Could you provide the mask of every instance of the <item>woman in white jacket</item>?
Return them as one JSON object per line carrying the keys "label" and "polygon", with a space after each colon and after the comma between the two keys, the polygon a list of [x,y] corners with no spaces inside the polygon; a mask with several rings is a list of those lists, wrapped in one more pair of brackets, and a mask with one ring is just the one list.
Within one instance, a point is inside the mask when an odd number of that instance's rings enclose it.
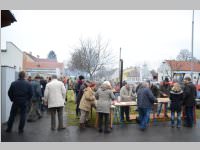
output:
{"label": "woman in white jacket", "polygon": [[58,119],[59,121],[58,126],[58,130],[65,129],[64,125],[63,124],[63,111],[65,100],[66,94],[66,90],[63,83],[62,82],[57,80],[57,76],[55,75],[52,76],[52,81],[47,84],[45,89],[44,96],[46,102],[50,111],[51,115],[51,129],[54,130],[56,129],[56,118],[55,120],[56,110],[58,114]]}

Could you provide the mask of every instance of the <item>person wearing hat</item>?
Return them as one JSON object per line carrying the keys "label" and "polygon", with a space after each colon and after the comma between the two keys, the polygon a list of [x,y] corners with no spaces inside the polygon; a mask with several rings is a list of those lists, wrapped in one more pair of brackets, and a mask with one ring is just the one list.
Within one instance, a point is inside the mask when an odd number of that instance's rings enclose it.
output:
{"label": "person wearing hat", "polygon": [[99,122],[98,126],[100,134],[103,130],[102,128],[103,126],[103,117],[104,119],[104,133],[110,133],[109,126],[109,117],[111,104],[112,100],[116,99],[115,98],[115,95],[113,94],[111,85],[109,81],[105,81],[102,85],[97,91],[95,94],[96,100],[97,98],[96,112],[98,112]]}
{"label": "person wearing hat", "polygon": [[40,109],[40,105],[42,96],[42,92],[40,84],[40,77],[38,74],[32,82],[31,80],[32,92],[33,90],[33,95],[31,99],[31,108],[28,116],[28,120],[26,121],[31,122],[36,121],[36,120],[41,118],[42,117]]}
{"label": "person wearing hat", "polygon": [[187,127],[193,127],[193,123],[194,121],[193,117],[194,115],[195,99],[197,95],[196,88],[194,84],[192,82],[190,77],[186,77],[184,80],[184,84],[185,86],[183,90],[183,101],[184,109],[186,116],[185,120],[184,121],[184,125]]}
{"label": "person wearing hat", "polygon": [[88,84],[88,86],[84,89],[84,93],[81,99],[79,107],[81,113],[80,120],[80,128],[85,128],[85,126],[88,126],[88,122],[89,112],[91,109],[91,107],[95,105],[95,95],[94,90],[96,86],[96,84],[94,83],[90,83],[92,84]]}
{"label": "person wearing hat", "polygon": [[[135,98],[134,97],[131,87],[130,89],[130,85],[126,83],[128,82],[124,81],[123,84],[124,86],[121,88],[120,93],[121,101],[124,102],[131,101]],[[120,117],[121,116],[120,118],[121,122],[124,122],[124,113],[126,117],[126,121],[130,121],[130,115],[129,117],[130,110],[130,106],[121,106],[120,109],[120,115],[121,113]]]}

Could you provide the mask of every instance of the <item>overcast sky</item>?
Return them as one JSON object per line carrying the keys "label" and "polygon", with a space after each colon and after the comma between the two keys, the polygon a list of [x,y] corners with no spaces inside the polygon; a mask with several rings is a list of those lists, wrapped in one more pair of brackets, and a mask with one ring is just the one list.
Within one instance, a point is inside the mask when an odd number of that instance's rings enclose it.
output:
{"label": "overcast sky", "polygon": [[[110,47],[118,58],[120,46],[122,49],[122,57],[124,61],[124,67],[139,65],[147,63],[150,69],[156,69],[161,62],[166,59],[175,59],[181,49],[187,49],[191,51],[192,23],[192,10],[150,10],[146,11],[142,10],[92,10],[94,11],[84,10],[45,10],[41,11],[35,10],[13,10],[12,12],[17,20],[17,21],[10,26],[1,29],[1,47],[3,50],[6,46],[6,41],[10,41],[23,51],[29,52],[31,51],[35,56],[39,54],[41,58],[46,58],[50,50],[54,50],[56,52],[58,60],[61,61],[65,60],[68,61],[70,57],[70,52],[72,52],[74,47],[78,46],[80,37],[81,39],[89,38],[96,38],[99,34],[106,41],[110,41]],[[200,59],[200,11],[195,10],[194,39],[194,56]]]}

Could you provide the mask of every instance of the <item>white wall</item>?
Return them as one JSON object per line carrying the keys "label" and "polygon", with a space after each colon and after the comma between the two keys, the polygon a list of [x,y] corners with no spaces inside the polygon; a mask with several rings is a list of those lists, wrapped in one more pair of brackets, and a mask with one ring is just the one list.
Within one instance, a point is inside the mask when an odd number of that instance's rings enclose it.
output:
{"label": "white wall", "polygon": [[23,52],[18,48],[11,42],[6,42],[6,50],[8,51],[4,52],[1,52],[1,65],[3,66],[5,66],[3,65],[12,67],[16,66],[16,71],[18,72],[22,70],[23,60]]}
{"label": "white wall", "polygon": [[1,67],[1,73],[2,75],[1,82],[3,86],[1,88],[1,109],[2,107],[1,114],[1,123],[5,123],[8,120],[9,116],[12,103],[11,102],[8,96],[8,90],[11,84],[15,79],[15,69],[10,67]]}

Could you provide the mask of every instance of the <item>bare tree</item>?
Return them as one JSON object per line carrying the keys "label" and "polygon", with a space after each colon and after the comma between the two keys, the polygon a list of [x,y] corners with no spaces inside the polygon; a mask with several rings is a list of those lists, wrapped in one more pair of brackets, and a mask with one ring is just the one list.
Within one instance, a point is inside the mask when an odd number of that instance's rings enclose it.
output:
{"label": "bare tree", "polygon": [[179,61],[190,61],[191,59],[191,52],[187,49],[184,49],[180,50],[180,52],[177,57],[176,59]]}
{"label": "bare tree", "polygon": [[80,45],[79,47],[74,49],[74,51],[71,55],[71,59],[69,62],[68,67],[69,65],[71,69],[72,68],[83,71],[88,73],[90,77],[90,79],[92,79],[95,72],[99,71],[104,66],[112,64],[114,61],[114,55],[113,55],[111,50],[108,48],[109,42],[103,42],[100,36],[95,40],[90,39],[84,40],[80,40]]}
{"label": "bare tree", "polygon": [[110,80],[110,77],[119,69],[115,68],[114,69],[102,67],[99,71],[98,70],[96,74],[95,72],[95,78],[99,80],[103,80],[102,79],[106,80]]}

